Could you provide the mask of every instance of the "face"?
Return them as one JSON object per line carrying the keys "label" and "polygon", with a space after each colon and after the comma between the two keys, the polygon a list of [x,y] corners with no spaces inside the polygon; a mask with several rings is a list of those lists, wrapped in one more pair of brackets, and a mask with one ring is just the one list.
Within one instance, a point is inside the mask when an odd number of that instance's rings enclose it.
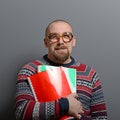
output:
{"label": "face", "polygon": [[[65,43],[64,38],[66,39],[66,36],[65,35],[69,33],[72,33],[72,29],[69,24],[68,24],[64,22],[58,21],[60,22],[55,22],[53,23],[49,26],[46,38],[44,40],[45,45],[48,49],[48,58],[54,62],[63,64],[68,63],[71,61],[70,55],[71,55],[72,50],[73,46],[75,46],[76,41],[75,37],[72,37],[72,40],[68,42],[66,42]],[[60,36],[59,37],[59,40],[57,37],[57,41],[51,41],[49,37],[48,36],[52,34],[55,35],[55,37],[52,38],[56,38],[56,35]]]}

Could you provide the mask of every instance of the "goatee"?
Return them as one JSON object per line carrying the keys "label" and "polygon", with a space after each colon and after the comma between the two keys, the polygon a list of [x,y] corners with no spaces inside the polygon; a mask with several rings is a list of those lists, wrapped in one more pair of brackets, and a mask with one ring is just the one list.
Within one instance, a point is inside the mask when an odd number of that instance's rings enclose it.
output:
{"label": "goatee", "polygon": [[57,53],[53,54],[53,55],[57,62],[58,61],[59,63],[63,63],[64,62],[69,58],[70,54],[68,50],[68,48],[66,53],[58,54]]}

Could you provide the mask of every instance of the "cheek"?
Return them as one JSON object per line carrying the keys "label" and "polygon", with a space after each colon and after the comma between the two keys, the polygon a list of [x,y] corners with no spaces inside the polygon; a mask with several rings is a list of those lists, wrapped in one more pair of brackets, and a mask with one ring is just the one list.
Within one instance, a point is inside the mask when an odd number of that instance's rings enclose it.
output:
{"label": "cheek", "polygon": [[69,45],[68,50],[71,54],[72,49],[71,45],[70,47]]}
{"label": "cheek", "polygon": [[72,42],[68,47],[69,52],[71,53],[74,46],[74,44]]}
{"label": "cheek", "polygon": [[76,44],[76,39],[73,39],[72,43],[72,47],[74,47]]}
{"label": "cheek", "polygon": [[48,50],[49,48],[49,51],[53,52],[54,50],[54,45],[49,45]]}

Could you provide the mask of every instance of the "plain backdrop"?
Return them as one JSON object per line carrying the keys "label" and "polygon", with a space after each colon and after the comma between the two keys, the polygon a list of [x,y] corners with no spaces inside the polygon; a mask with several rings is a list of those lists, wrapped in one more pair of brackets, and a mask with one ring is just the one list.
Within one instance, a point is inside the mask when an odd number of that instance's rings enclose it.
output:
{"label": "plain backdrop", "polygon": [[120,66],[120,1],[118,0],[15,0],[1,0],[0,3],[0,120],[14,120],[14,110],[15,88],[15,84],[17,75],[21,67],[25,64],[35,59],[38,59],[47,52],[46,48],[44,46],[43,41],[44,35],[44,31],[49,22],[55,19],[64,19],[71,23],[73,27],[75,36],[77,37],[77,44],[73,51],[72,55],[78,59],[83,63],[85,63],[90,66],[94,66],[99,75],[101,79],[107,106],[109,120],[120,120],[120,111],[119,113],[120,106],[119,102],[120,102]]}

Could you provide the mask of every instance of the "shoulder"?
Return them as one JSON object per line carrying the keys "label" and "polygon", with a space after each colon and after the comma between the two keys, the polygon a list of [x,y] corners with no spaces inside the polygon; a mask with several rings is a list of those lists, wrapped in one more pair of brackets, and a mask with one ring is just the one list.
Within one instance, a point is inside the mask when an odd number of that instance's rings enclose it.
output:
{"label": "shoulder", "polygon": [[69,67],[76,69],[77,74],[80,78],[83,77],[81,78],[85,77],[87,79],[92,80],[97,74],[97,73],[93,66],[88,65],[84,63],[79,62],[76,58],[75,60],[75,64]]}
{"label": "shoulder", "polygon": [[20,70],[19,74],[23,74],[24,72],[24,74],[28,73],[31,74],[35,74],[37,71],[38,66],[42,64],[41,61],[37,60],[33,60],[33,61],[27,63],[23,65],[20,69]]}
{"label": "shoulder", "polygon": [[84,72],[88,71],[88,72],[92,70],[93,71],[95,71],[94,67],[81,62],[80,62],[75,58],[73,58],[75,62],[74,63],[71,67],[76,69],[77,71]]}
{"label": "shoulder", "polygon": [[29,62],[25,64],[24,64],[22,68],[30,69],[31,68],[35,69],[40,65],[42,64],[41,61],[37,60],[32,60],[34,61]]}
{"label": "shoulder", "polygon": [[38,66],[42,63],[38,60],[34,60],[32,61],[27,63],[22,66],[19,71],[18,74],[17,80],[26,80],[26,78],[32,75],[37,73],[37,70]]}
{"label": "shoulder", "polygon": [[45,64],[46,61],[45,60],[43,57],[43,55],[41,58],[34,60],[31,61],[26,63],[27,64],[23,64],[20,70],[23,71],[28,71],[26,72],[30,71],[34,73],[38,72],[37,71],[38,66],[44,64]]}
{"label": "shoulder", "polygon": [[81,63],[78,65],[72,67],[75,68],[78,74],[82,76],[86,76],[91,78],[96,74],[96,70],[94,68],[87,65],[83,63]]}

